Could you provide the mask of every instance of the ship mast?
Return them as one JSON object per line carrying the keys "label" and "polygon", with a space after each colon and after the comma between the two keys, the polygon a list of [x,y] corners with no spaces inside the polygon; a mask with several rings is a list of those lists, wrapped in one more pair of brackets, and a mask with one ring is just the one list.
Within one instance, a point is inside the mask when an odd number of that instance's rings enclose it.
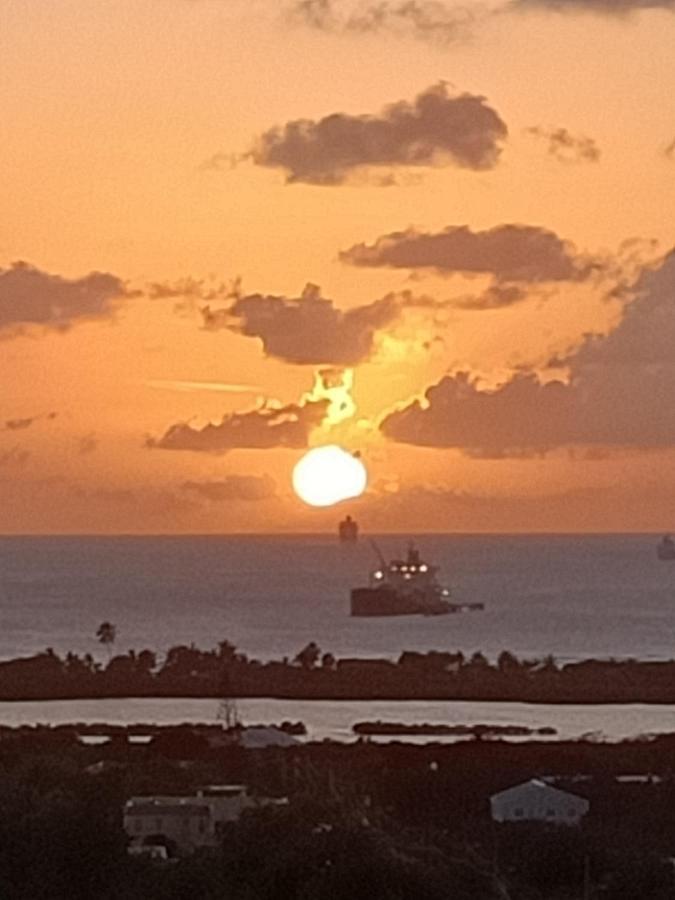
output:
{"label": "ship mast", "polygon": [[381,566],[383,570],[387,570],[387,563],[379,547],[374,539],[370,539],[371,546],[372,546],[377,556]]}

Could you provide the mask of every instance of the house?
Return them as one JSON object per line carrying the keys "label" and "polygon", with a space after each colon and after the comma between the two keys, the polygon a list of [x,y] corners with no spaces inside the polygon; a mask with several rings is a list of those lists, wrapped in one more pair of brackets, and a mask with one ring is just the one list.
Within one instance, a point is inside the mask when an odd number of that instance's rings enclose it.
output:
{"label": "house", "polygon": [[217,844],[221,825],[238,820],[245,809],[283,801],[273,801],[266,798],[255,798],[249,795],[245,785],[211,785],[200,788],[194,796],[145,796],[133,797],[125,804],[123,818],[124,829],[131,838],[130,853],[137,853],[137,848],[157,841],[151,839],[161,836],[174,843],[180,853],[189,853],[197,848]]}
{"label": "house", "polygon": [[553,824],[576,826],[587,813],[590,806],[589,802],[585,799],[554,787],[539,779],[534,779],[493,795],[490,799],[492,819],[497,822],[514,822],[535,821]]}
{"label": "house", "polygon": [[294,736],[274,727],[262,726],[243,727],[239,736],[239,745],[247,749],[261,749],[267,747],[289,747],[297,745],[301,742]]}
{"label": "house", "polygon": [[217,731],[206,736],[211,748],[215,749],[237,745],[246,749],[263,749],[267,747],[289,747],[301,743],[296,737],[278,728],[271,726],[242,726],[234,729]]}
{"label": "house", "polygon": [[139,846],[158,843],[157,838],[161,836],[174,844],[179,851],[187,852],[214,842],[215,834],[214,826],[210,805],[193,797],[148,796],[131,798],[125,805],[123,820],[124,829],[132,839],[130,853],[136,853]]}
{"label": "house", "polygon": [[245,809],[255,805],[255,800],[248,795],[245,785],[211,785],[198,789],[197,798],[206,803],[209,807],[215,833],[219,824],[238,820]]}

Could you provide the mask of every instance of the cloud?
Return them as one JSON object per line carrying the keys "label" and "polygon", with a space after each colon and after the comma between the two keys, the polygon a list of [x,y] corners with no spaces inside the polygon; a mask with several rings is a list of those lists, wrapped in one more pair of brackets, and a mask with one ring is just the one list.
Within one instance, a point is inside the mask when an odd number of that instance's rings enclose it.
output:
{"label": "cloud", "polygon": [[667,158],[671,160],[675,160],[675,139],[664,149],[664,154]]}
{"label": "cloud", "polygon": [[458,298],[447,303],[460,309],[475,310],[499,309],[511,306],[528,298],[530,294],[522,286],[515,284],[493,284],[481,293],[471,296]]}
{"label": "cloud", "polygon": [[402,36],[410,36],[434,43],[444,45],[465,41],[470,37],[472,28],[486,13],[481,7],[471,7],[447,4],[436,0],[381,0],[377,2],[363,2],[350,11],[343,11],[335,0],[299,0],[289,10],[290,19],[322,32],[349,34],[375,34],[390,33]]}
{"label": "cloud", "polygon": [[30,457],[29,451],[16,446],[15,446],[6,450],[0,450],[0,466],[12,466],[10,465],[23,466],[27,462]]}
{"label": "cloud", "polygon": [[95,452],[98,448],[99,444],[99,440],[94,433],[89,433],[79,438],[77,442],[77,452],[81,455],[88,455]]}
{"label": "cloud", "polygon": [[634,287],[634,299],[627,306],[621,323],[607,336],[589,335],[566,361],[569,371],[569,379],[544,382],[535,372],[519,372],[493,390],[482,388],[478,379],[465,372],[448,375],[426,391],[425,396],[386,416],[380,429],[392,440],[423,446],[454,448],[473,455],[494,457],[541,453],[564,446],[584,445],[614,447],[675,447],[675,354],[675,250],[653,271],[645,272]]}
{"label": "cloud", "polygon": [[583,135],[573,135],[565,127],[547,128],[537,126],[527,129],[527,133],[546,141],[548,153],[561,162],[568,163],[598,162],[601,155],[600,149],[593,138]]}
{"label": "cloud", "polygon": [[473,232],[468,226],[451,226],[438,233],[426,233],[411,229],[382,236],[372,245],[358,244],[339,254],[343,262],[362,267],[383,267],[431,270],[443,275],[466,274],[489,274],[501,282],[523,282],[530,283],[575,280],[586,277],[595,263],[579,255],[574,245],[545,228],[516,224],[504,224],[486,231]]}
{"label": "cloud", "polygon": [[226,308],[213,310],[207,306],[202,311],[205,327],[211,330],[224,328],[236,333],[261,339],[265,355],[296,364],[311,364],[352,365],[368,358],[372,353],[376,333],[396,319],[400,312],[402,299],[395,295],[390,295],[366,305],[343,311],[335,307],[333,301],[323,297],[318,286],[307,284],[299,298],[257,294],[237,296]]}
{"label": "cloud", "polygon": [[643,10],[661,9],[675,11],[675,0],[511,0],[511,8],[524,10],[529,9],[548,9],[558,12],[577,12],[584,11],[619,16],[626,15]]}
{"label": "cloud", "polygon": [[0,430],[11,431],[18,431],[27,429],[40,420],[54,420],[59,415],[55,411],[47,414],[30,417],[14,418],[6,420],[2,426],[0,426]]}
{"label": "cloud", "polygon": [[310,433],[323,422],[330,404],[327,399],[283,406],[264,406],[247,412],[227,414],[218,424],[210,423],[199,429],[187,423],[179,423],[171,426],[160,439],[149,438],[147,442],[147,447],[171,450],[184,450],[220,454],[236,448],[263,449],[278,447],[301,448],[307,447]]}
{"label": "cloud", "polygon": [[108,513],[118,514],[126,510],[134,516],[132,529],[138,526],[138,518],[140,509],[144,518],[158,518],[166,521],[166,516],[178,516],[193,511],[197,508],[192,499],[170,489],[126,487],[109,487],[97,488],[83,487],[77,484],[68,485],[70,497],[85,501],[88,513],[97,507],[106,509]]}
{"label": "cloud", "polygon": [[469,94],[451,95],[443,82],[421,92],[413,102],[401,101],[387,107],[378,115],[332,114],[318,121],[298,120],[268,130],[259,137],[250,155],[256,165],[282,169],[286,174],[286,183],[302,182],[315,185],[340,185],[364,167],[425,167],[451,165],[476,170],[492,169],[497,164],[508,129],[495,110],[488,105],[484,97]]}
{"label": "cloud", "polygon": [[233,384],[225,382],[211,382],[159,379],[155,379],[143,382],[149,387],[185,393],[204,392],[235,394],[253,394],[260,393],[260,389],[256,386],[243,384]]}
{"label": "cloud", "polygon": [[273,479],[269,476],[228,475],[225,479],[219,481],[199,482],[189,481],[183,484],[183,489],[209,501],[218,502],[257,502],[267,500],[275,496],[276,485]]}
{"label": "cloud", "polygon": [[[539,494],[529,493],[496,494],[468,492],[443,485],[412,486],[396,492],[372,492],[356,503],[357,516],[368,514],[376,515],[379,522],[391,523],[389,528],[404,520],[409,531],[421,530],[445,532],[449,530],[462,533],[489,532],[495,533],[548,531],[553,533],[588,531],[645,531],[669,528],[675,496],[672,483],[665,484],[645,483],[633,484],[617,479],[609,484]],[[669,464],[668,457],[661,457],[662,462]]]}
{"label": "cloud", "polygon": [[121,280],[111,274],[95,272],[79,279],[69,280],[57,275],[48,274],[24,262],[16,262],[7,269],[0,269],[0,332],[20,333],[31,327],[46,330],[65,331],[80,322],[112,318],[115,311],[115,301],[131,295]]}

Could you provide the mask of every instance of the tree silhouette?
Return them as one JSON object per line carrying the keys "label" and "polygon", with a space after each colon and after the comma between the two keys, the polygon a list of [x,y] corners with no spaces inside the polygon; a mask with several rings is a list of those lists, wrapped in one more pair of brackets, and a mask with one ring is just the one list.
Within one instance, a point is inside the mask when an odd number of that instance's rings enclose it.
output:
{"label": "tree silhouette", "polygon": [[97,628],[96,636],[98,640],[108,651],[109,657],[112,657],[112,646],[114,643],[116,636],[116,626],[109,622],[105,621]]}
{"label": "tree silhouette", "polygon": [[314,668],[321,656],[321,651],[316,643],[312,641],[301,650],[295,657],[295,662],[300,665],[303,669],[308,670]]}

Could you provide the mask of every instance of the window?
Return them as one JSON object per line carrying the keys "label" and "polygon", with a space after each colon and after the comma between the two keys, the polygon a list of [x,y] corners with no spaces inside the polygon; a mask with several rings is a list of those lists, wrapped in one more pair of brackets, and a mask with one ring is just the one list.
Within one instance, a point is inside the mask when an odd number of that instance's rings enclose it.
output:
{"label": "window", "polygon": [[162,819],[158,817],[155,821],[155,828],[158,833],[161,832],[162,828]]}
{"label": "window", "polygon": [[140,817],[136,817],[134,820],[133,824],[133,828],[137,833],[142,831],[142,820]]}
{"label": "window", "polygon": [[204,819],[202,818],[199,822],[199,827],[198,825],[199,832],[200,834],[204,834],[206,830],[206,823]]}
{"label": "window", "polygon": [[516,808],[514,811],[516,817],[521,818],[523,817],[524,813],[524,812],[523,808]]}
{"label": "window", "polygon": [[554,810],[550,808],[546,810],[546,817],[549,818],[554,818],[555,816],[555,810]]}

